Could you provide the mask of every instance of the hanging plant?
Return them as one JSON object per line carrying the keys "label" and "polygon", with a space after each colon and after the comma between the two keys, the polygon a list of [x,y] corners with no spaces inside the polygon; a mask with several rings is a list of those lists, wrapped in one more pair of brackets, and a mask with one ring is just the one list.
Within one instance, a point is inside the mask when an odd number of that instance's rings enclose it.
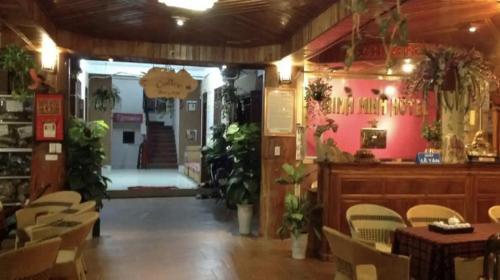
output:
{"label": "hanging plant", "polygon": [[425,59],[419,64],[411,77],[406,81],[407,85],[407,91],[411,93],[423,92],[424,99],[427,99],[431,90],[435,93],[437,98],[442,97],[443,105],[447,110],[462,110],[463,114],[467,112],[470,104],[476,99],[480,97],[481,91],[480,87],[481,83],[492,81],[496,83],[498,88],[498,83],[497,79],[480,53],[474,50],[467,51],[453,48],[438,47],[433,49],[428,49],[424,51]]}
{"label": "hanging plant", "polygon": [[323,102],[326,99],[330,96],[332,88],[332,86],[326,82],[321,78],[317,78],[319,79],[315,79],[312,83],[311,81],[306,88],[306,94],[305,99],[308,103],[313,100],[319,103]]}
{"label": "hanging plant", "polygon": [[110,89],[106,87],[101,87],[95,91],[93,95],[94,101],[94,106],[95,110],[100,111],[106,111],[109,109],[113,109],[115,105],[121,101],[121,98],[119,94],[119,90],[115,87],[113,87]]}
{"label": "hanging plant", "polygon": [[237,94],[237,89],[234,85],[234,84],[230,82],[223,86],[222,91],[222,95],[223,103],[222,107],[223,115],[228,119],[231,121],[234,121],[233,110],[235,108],[239,105],[240,101],[240,99]]}
{"label": "hanging plant", "polygon": [[[346,55],[344,63],[348,69],[351,67],[356,58],[357,48],[365,38],[380,40],[383,46],[386,59],[385,64],[388,69],[392,67],[394,63],[392,59],[392,51],[395,46],[406,46],[408,42],[408,25],[406,16],[401,12],[401,0],[397,0],[393,9],[394,1],[380,0],[352,0],[349,5],[352,15],[352,22],[351,37],[349,43],[345,46],[346,50]],[[375,35],[363,34],[361,28],[361,18],[364,16],[374,18],[378,26],[378,33]],[[374,11],[372,15],[365,15],[370,11]]]}
{"label": "hanging plant", "polygon": [[34,94],[34,91],[29,89],[29,87],[31,80],[29,73],[30,69],[34,68],[35,64],[33,57],[23,49],[17,46],[12,45],[6,47],[0,51],[0,65],[1,69],[9,73],[10,90],[12,94],[22,100],[26,100],[32,98]]}

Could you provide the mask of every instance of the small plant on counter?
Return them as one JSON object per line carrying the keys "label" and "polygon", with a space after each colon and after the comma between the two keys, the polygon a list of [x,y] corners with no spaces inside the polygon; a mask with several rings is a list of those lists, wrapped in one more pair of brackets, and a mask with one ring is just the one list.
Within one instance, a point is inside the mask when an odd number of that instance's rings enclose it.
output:
{"label": "small plant on counter", "polygon": [[20,100],[24,101],[33,97],[34,92],[28,88],[31,82],[29,71],[36,65],[33,57],[23,49],[17,46],[12,45],[4,48],[0,51],[0,65],[1,69],[9,73],[10,92]]}
{"label": "small plant on counter", "polygon": [[72,119],[69,129],[68,137],[67,181],[71,189],[80,193],[84,201],[95,200],[99,208],[102,208],[102,199],[107,198],[106,190],[110,180],[101,174],[101,170],[105,156],[104,150],[102,146],[102,139],[108,131],[109,127],[104,121],[100,121],[86,122],[79,119]]}
{"label": "small plant on counter", "polygon": [[439,148],[441,145],[442,134],[441,131],[441,122],[442,121],[438,120],[434,122],[429,124],[430,123],[425,123],[421,131],[421,135],[432,147],[433,148]]}
{"label": "small plant on counter", "polygon": [[110,89],[106,87],[99,87],[93,94],[94,102],[94,106],[95,110],[100,111],[106,111],[109,109],[113,109],[115,105],[121,101],[121,98],[119,94],[120,94],[118,88],[114,87]]}

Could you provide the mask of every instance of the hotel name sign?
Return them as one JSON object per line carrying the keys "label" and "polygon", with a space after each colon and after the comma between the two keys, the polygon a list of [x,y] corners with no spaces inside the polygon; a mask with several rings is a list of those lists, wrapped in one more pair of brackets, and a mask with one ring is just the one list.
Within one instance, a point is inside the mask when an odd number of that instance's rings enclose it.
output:
{"label": "hotel name sign", "polygon": [[330,99],[323,102],[322,107],[323,111],[328,114],[338,114],[345,115],[362,114],[369,115],[394,116],[406,116],[406,115],[419,117],[422,116],[427,115],[427,111],[426,104],[421,99],[411,98],[394,98],[382,99],[378,97],[331,97]]}

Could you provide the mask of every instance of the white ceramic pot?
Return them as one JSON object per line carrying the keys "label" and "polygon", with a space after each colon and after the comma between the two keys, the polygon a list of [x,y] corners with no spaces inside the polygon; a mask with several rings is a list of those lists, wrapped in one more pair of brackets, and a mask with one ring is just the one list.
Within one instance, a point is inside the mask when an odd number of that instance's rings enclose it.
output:
{"label": "white ceramic pot", "polygon": [[243,235],[249,235],[251,232],[251,225],[253,213],[253,205],[247,205],[249,204],[241,205],[243,204],[239,204],[237,205],[238,215],[239,233]]}
{"label": "white ceramic pot", "polygon": [[300,260],[305,259],[306,255],[307,244],[308,234],[301,234],[297,239],[292,233],[292,258],[295,259]]}

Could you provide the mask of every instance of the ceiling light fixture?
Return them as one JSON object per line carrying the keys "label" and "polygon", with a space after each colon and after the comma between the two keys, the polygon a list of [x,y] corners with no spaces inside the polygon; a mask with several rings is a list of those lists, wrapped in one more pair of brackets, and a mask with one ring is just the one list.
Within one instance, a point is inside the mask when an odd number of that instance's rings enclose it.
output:
{"label": "ceiling light fixture", "polygon": [[412,73],[415,69],[415,65],[411,62],[411,59],[405,59],[401,69],[402,69],[403,72],[408,74]]}
{"label": "ceiling light fixture", "polygon": [[177,26],[184,26],[185,21],[183,20],[185,19],[178,18],[176,21]]}
{"label": "ceiling light fixture", "polygon": [[478,27],[474,25],[470,25],[468,28],[468,31],[471,33],[475,33],[478,29]]}
{"label": "ceiling light fixture", "polygon": [[292,72],[293,64],[292,57],[288,56],[276,63],[278,72],[279,74],[279,81],[284,84],[288,84],[292,82]]}
{"label": "ceiling light fixture", "polygon": [[214,5],[218,0],[158,0],[159,3],[162,3],[168,6],[174,7],[191,10],[198,11],[205,11],[213,7]]}

